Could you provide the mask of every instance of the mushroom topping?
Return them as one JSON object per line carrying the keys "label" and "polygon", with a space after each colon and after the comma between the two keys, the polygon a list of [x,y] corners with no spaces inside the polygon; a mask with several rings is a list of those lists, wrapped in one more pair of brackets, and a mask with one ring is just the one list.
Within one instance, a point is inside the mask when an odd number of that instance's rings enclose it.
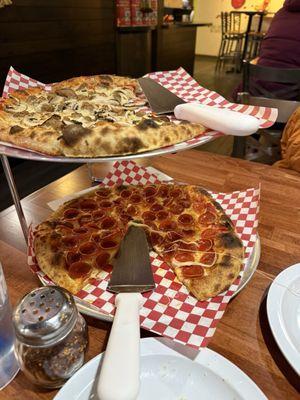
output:
{"label": "mushroom topping", "polygon": [[61,89],[57,89],[55,92],[57,95],[68,98],[75,97],[76,97],[76,93],[71,89],[67,88],[63,88]]}
{"label": "mushroom topping", "polygon": [[90,129],[86,128],[85,128],[80,124],[75,123],[77,124],[72,124],[65,126],[62,130],[62,137],[61,137],[67,145],[71,146],[75,144],[83,137],[89,133],[90,133]]}
{"label": "mushroom topping", "polygon": [[19,132],[23,130],[24,128],[21,127],[17,125],[13,126],[10,128],[9,134],[14,134]]}
{"label": "mushroom topping", "polygon": [[46,103],[45,103],[41,105],[41,111],[44,112],[53,112],[54,110],[54,106],[50,104]]}
{"label": "mushroom topping", "polygon": [[53,115],[43,123],[43,125],[50,126],[56,129],[60,128],[61,127],[63,123],[59,115],[53,114],[55,115]]}

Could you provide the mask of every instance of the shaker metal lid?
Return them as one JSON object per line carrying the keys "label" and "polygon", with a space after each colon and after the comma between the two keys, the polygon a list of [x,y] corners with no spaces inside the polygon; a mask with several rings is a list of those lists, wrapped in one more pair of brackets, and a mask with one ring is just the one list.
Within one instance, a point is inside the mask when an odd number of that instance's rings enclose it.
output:
{"label": "shaker metal lid", "polygon": [[77,316],[77,311],[73,297],[68,291],[60,287],[52,286],[45,286],[34,290],[24,296],[13,312],[13,319],[16,335],[20,341],[26,344],[36,346],[50,345],[62,339],[72,329],[76,322]]}

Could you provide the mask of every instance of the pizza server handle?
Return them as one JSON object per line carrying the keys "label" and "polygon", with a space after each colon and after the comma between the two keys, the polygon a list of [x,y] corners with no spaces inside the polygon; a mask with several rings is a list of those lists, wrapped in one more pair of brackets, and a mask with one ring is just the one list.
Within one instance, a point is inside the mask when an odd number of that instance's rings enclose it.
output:
{"label": "pizza server handle", "polygon": [[116,311],[106,350],[103,359],[100,371],[100,376],[97,385],[97,392],[99,400],[136,400],[139,390],[140,382],[139,378],[140,342],[140,320],[139,313],[142,303],[142,297],[140,293],[119,293],[116,297],[115,303],[116,307]]}
{"label": "pizza server handle", "polygon": [[174,112],[176,118],[182,120],[186,120],[193,123],[199,123],[210,129],[221,132],[228,135],[239,136],[248,136],[258,131],[260,125],[260,121],[258,118],[235,111],[222,108],[215,107],[194,103],[179,104],[175,107]]}

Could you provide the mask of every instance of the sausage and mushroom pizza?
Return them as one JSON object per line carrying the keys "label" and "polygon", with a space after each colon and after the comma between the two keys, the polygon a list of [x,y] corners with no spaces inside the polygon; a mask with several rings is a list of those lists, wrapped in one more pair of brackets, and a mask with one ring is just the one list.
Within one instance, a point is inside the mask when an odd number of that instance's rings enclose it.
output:
{"label": "sausage and mushroom pizza", "polygon": [[197,136],[206,129],[201,125],[182,122],[178,123],[171,122],[167,116],[157,116],[150,112],[137,80],[123,77],[107,75],[99,75],[87,77],[79,77],[53,84],[50,92],[40,88],[32,88],[14,91],[9,97],[0,103],[0,140],[31,150],[54,156],[79,157],[101,157],[119,155],[135,154],[175,144]]}
{"label": "sausage and mushroom pizza", "polygon": [[171,267],[176,276],[197,299],[204,300],[217,295],[227,289],[239,275],[243,262],[244,254],[242,242],[235,232],[233,225],[219,204],[215,202],[207,191],[194,185],[161,184],[141,186],[122,186],[100,187],[89,193],[65,203],[46,220],[37,227],[34,243],[35,254],[40,268],[55,282],[75,294],[88,283],[91,278],[96,278],[103,271],[110,272],[113,267],[113,259],[130,224],[141,225],[146,231],[150,247]]}

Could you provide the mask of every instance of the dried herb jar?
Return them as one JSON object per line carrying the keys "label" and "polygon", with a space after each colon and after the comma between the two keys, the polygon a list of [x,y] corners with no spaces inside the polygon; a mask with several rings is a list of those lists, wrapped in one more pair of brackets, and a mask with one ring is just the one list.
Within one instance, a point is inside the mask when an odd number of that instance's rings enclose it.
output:
{"label": "dried herb jar", "polygon": [[85,353],[88,345],[87,325],[77,309],[72,296],[69,292],[59,287],[48,286],[36,289],[29,293],[23,298],[15,309],[13,315],[13,320],[16,333],[15,350],[21,369],[24,373],[34,384],[46,388],[56,388],[60,387],[83,365]]}

